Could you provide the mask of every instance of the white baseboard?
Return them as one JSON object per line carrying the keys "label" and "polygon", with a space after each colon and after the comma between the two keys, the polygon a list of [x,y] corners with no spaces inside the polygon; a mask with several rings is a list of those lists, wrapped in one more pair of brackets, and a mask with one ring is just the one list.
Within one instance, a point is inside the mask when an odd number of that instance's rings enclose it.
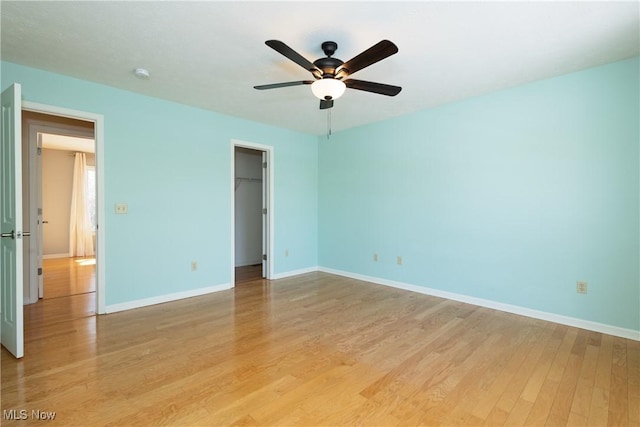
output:
{"label": "white baseboard", "polygon": [[[316,266],[287,272],[279,273],[272,276],[272,280],[282,279],[318,271],[363,281],[452,300],[547,321],[629,339],[640,341],[640,331],[585,320],[498,302],[406,283],[384,279],[328,268]],[[106,313],[111,313],[193,297],[230,289],[232,284],[226,283],[220,285],[164,295],[107,306]]]}
{"label": "white baseboard", "polygon": [[469,296],[405,283],[358,274],[329,268],[319,267],[319,271],[391,287],[419,293],[453,300],[506,312],[579,328],[638,341],[640,341],[640,331],[595,322],[522,307]]}
{"label": "white baseboard", "polygon": [[106,313],[113,313],[158,304],[169,302],[192,297],[199,296],[220,291],[227,290],[232,288],[231,284],[227,283],[218,285],[186,291],[174,293],[153,297],[106,306]]}
{"label": "white baseboard", "polygon": [[296,270],[280,273],[272,275],[271,280],[274,280],[286,278],[303,274],[307,274],[307,273],[319,271],[319,267],[315,266],[316,267],[312,267]]}
{"label": "white baseboard", "polygon": [[67,258],[71,257],[69,253],[61,253],[59,254],[53,254],[43,255],[43,259],[50,259],[63,258]]}

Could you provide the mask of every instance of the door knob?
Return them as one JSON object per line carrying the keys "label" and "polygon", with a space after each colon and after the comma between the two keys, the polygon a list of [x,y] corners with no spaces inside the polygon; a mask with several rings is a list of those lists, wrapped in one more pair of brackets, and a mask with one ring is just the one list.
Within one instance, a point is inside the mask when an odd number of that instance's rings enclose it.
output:
{"label": "door knob", "polygon": [[9,233],[1,233],[0,237],[1,236],[3,238],[10,237],[11,239],[15,239],[16,235],[15,230],[13,230]]}

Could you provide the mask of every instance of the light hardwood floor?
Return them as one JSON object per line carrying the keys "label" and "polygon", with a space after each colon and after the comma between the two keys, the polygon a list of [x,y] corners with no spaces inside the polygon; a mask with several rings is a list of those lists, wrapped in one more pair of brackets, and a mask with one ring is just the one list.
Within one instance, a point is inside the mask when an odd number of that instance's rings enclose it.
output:
{"label": "light hardwood floor", "polygon": [[[283,280],[247,282],[228,291],[104,316],[76,317],[72,320],[42,326],[28,334],[25,358],[17,362],[2,349],[2,409],[56,411],[56,419],[45,425],[182,425],[279,425],[321,426],[346,425],[383,426],[406,425],[542,425],[637,426],[640,422],[640,342],[629,340],[317,272]],[[3,425],[28,424],[4,420]]]}
{"label": "light hardwood floor", "polygon": [[238,267],[235,268],[235,281],[236,285],[257,280],[262,279],[262,264],[253,265]]}
{"label": "light hardwood floor", "polygon": [[43,299],[47,299],[63,297],[82,294],[91,292],[95,292],[96,281],[95,276],[95,257],[73,257],[71,258],[56,258],[43,260],[43,278],[44,286]]}
{"label": "light hardwood floor", "polygon": [[72,328],[73,320],[95,315],[96,311],[95,302],[95,288],[96,284],[95,269],[95,257],[76,257],[74,258],[59,258],[43,260],[43,298],[36,303],[24,307],[25,330],[25,340],[29,342],[37,340],[50,329],[54,335],[60,331],[50,326],[54,324],[61,324]]}

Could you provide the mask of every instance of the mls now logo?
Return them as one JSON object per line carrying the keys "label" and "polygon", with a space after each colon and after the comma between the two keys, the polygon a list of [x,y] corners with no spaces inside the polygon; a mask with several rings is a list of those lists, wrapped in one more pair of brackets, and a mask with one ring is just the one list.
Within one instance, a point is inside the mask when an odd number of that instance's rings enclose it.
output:
{"label": "mls now logo", "polygon": [[56,416],[55,412],[44,411],[38,410],[32,410],[31,413],[24,409],[20,410],[16,409],[11,409],[7,410],[3,410],[3,419],[6,420],[17,420],[15,421],[31,419],[36,420],[54,420]]}

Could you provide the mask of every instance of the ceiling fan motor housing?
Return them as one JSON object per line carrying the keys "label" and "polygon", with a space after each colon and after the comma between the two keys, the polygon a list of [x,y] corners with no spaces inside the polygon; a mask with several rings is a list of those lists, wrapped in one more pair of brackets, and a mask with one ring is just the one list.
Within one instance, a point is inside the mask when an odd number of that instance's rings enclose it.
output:
{"label": "ceiling fan motor housing", "polygon": [[326,57],[328,58],[323,58],[316,60],[313,64],[317,67],[322,71],[322,78],[335,78],[336,69],[343,64],[342,60],[336,58]]}
{"label": "ceiling fan motor housing", "polygon": [[321,46],[323,51],[327,57],[325,58],[320,58],[312,63],[323,72],[321,78],[335,78],[336,73],[336,69],[344,63],[342,60],[335,58],[330,57],[336,52],[338,46],[336,42],[330,41],[324,41]]}

